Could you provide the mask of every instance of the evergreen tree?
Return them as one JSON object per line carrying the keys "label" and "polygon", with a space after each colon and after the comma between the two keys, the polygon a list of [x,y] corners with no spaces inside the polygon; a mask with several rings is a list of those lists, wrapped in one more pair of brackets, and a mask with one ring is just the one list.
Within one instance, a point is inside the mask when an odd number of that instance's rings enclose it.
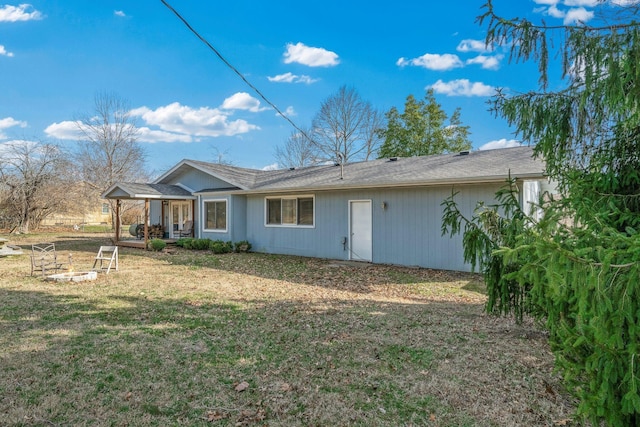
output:
{"label": "evergreen tree", "polygon": [[417,101],[413,95],[408,96],[405,103],[404,112],[400,113],[394,106],[386,114],[388,128],[379,130],[380,135],[384,140],[379,152],[379,158],[390,157],[410,157],[463,151],[471,149],[471,144],[468,138],[470,128],[461,124],[459,108],[455,110],[447,124],[448,116],[436,100],[432,88],[426,92],[424,100]]}
{"label": "evergreen tree", "polygon": [[[444,232],[463,232],[466,259],[480,259],[490,294],[497,303],[492,309],[501,313],[526,311],[545,322],[558,367],[571,391],[579,398],[578,413],[596,425],[625,426],[640,425],[640,211],[640,25],[637,21],[638,2],[600,1],[595,25],[568,25],[551,27],[521,19],[505,19],[496,15],[489,0],[479,21],[487,24],[487,43],[511,46],[511,61],[537,60],[540,73],[540,88],[512,97],[500,92],[493,100],[493,110],[516,128],[522,140],[535,144],[535,152],[546,161],[548,175],[557,181],[562,194],[562,199],[546,201],[545,217],[539,222],[519,216],[516,227],[505,227],[513,218],[498,218],[486,223],[487,214],[481,208],[473,218],[462,218],[452,198],[445,202]],[[549,57],[558,57],[566,87],[556,91],[548,91]]]}

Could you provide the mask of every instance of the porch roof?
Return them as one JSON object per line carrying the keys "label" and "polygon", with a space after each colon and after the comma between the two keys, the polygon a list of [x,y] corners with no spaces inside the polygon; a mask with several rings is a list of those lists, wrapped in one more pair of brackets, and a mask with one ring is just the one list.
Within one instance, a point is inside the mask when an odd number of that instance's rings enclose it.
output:
{"label": "porch roof", "polygon": [[195,199],[191,192],[178,185],[162,184],[134,183],[116,183],[103,193],[102,197],[106,199],[157,199],[174,200]]}

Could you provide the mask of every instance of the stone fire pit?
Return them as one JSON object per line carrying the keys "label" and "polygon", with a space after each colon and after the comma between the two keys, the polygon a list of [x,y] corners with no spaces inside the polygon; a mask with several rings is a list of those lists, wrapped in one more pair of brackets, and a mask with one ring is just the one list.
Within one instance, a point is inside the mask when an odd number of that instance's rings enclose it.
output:
{"label": "stone fire pit", "polygon": [[51,275],[47,276],[46,280],[53,281],[71,281],[75,282],[88,281],[92,281],[97,279],[97,271],[89,271],[87,272],[68,272]]}
{"label": "stone fire pit", "polygon": [[21,248],[13,246],[6,244],[8,240],[4,238],[0,238],[0,257],[6,256],[17,255],[21,255],[23,252],[19,249]]}

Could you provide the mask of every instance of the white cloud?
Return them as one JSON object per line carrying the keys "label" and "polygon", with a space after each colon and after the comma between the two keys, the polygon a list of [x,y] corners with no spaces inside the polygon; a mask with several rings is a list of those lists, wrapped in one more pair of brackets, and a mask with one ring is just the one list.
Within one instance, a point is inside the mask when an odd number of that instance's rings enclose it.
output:
{"label": "white cloud", "polygon": [[600,2],[600,0],[565,0],[564,3],[567,6],[574,7],[572,6],[585,7],[596,7]]}
{"label": "white cloud", "polygon": [[640,2],[640,0],[610,0],[610,1],[613,5],[620,6],[628,6],[634,4],[636,4]]}
{"label": "white cloud", "polygon": [[160,128],[160,130],[176,134],[190,135],[197,137],[209,137],[232,136],[259,129],[259,127],[241,119],[229,121],[229,113],[216,108],[203,107],[196,109],[175,102],[151,111],[148,107],[142,107],[135,109],[130,112],[133,116],[138,116],[144,121],[146,125]]}
{"label": "white cloud", "polygon": [[8,137],[5,135],[4,130],[17,126],[24,128],[27,126],[27,122],[16,120],[12,117],[6,117],[8,118],[0,119],[0,139],[4,139]]}
{"label": "white cloud", "polygon": [[[287,117],[293,117],[297,115],[297,113],[294,108],[293,106],[288,106],[284,112]],[[276,115],[278,115],[277,113]]]}
{"label": "white cloud", "polygon": [[503,139],[491,141],[479,147],[479,150],[488,150],[504,148],[518,147],[522,145],[519,141],[511,139],[509,140],[503,138]]}
{"label": "white cloud", "polygon": [[[152,110],[144,106],[132,110],[128,113],[134,117],[139,117],[143,123],[138,128],[138,141],[152,143],[161,142],[179,142],[186,143],[199,141],[205,137],[233,136],[260,129],[258,126],[241,119],[235,120],[228,119],[233,112],[217,108],[202,107],[195,109],[176,102]],[[85,137],[80,130],[76,121],[62,121],[48,126],[45,130],[46,134],[57,139],[68,140],[81,140]],[[229,104],[229,108],[257,111],[259,104],[249,102],[252,98],[246,93],[247,97],[241,96],[227,98],[225,102]]]}
{"label": "white cloud", "polygon": [[124,11],[119,10],[115,10],[114,13],[115,16],[124,17],[126,17],[126,15]]}
{"label": "white cloud", "polygon": [[456,50],[460,52],[477,52],[484,53],[494,51],[491,47],[486,45],[484,41],[478,40],[469,39],[465,39],[460,42],[457,47]]}
{"label": "white cloud", "polygon": [[427,87],[433,89],[435,93],[444,94],[448,96],[491,96],[495,92],[495,88],[480,82],[473,82],[473,83],[466,79],[460,79],[446,82],[439,80],[432,85]]}
{"label": "white cloud", "polygon": [[479,55],[474,58],[467,60],[465,64],[476,64],[481,65],[482,69],[496,70],[500,68],[500,62],[504,55],[487,56],[483,55]]}
{"label": "white cloud", "polygon": [[555,5],[551,5],[546,12],[549,16],[560,19],[566,17],[566,13],[557,8]]}
{"label": "white cloud", "polygon": [[168,132],[160,130],[153,130],[148,127],[138,127],[138,140],[141,142],[155,143],[160,142],[165,142],[170,143],[177,142],[188,143],[196,141],[191,135],[175,133]]}
{"label": "white cloud", "polygon": [[83,139],[83,135],[78,126],[80,122],[74,121],[63,121],[59,123],[54,123],[48,126],[44,131],[47,135],[58,139],[65,140],[79,140]]}
{"label": "white cloud", "polygon": [[286,47],[286,52],[283,54],[285,63],[297,63],[313,67],[331,67],[339,64],[339,57],[335,52],[329,51],[323,48],[311,47],[307,46],[300,42],[296,44],[288,43]]}
{"label": "white cloud", "polygon": [[22,4],[18,6],[6,5],[0,7],[0,22],[15,22],[20,21],[39,20],[43,18],[43,16],[40,12],[36,10],[29,4]]}
{"label": "white cloud", "polygon": [[578,8],[573,8],[569,10],[563,20],[563,24],[568,25],[575,23],[584,23],[590,21],[594,16],[594,11],[588,11],[584,8],[580,7]]}
{"label": "white cloud", "polygon": [[279,168],[279,167],[278,163],[274,163],[269,165],[268,165],[261,168],[261,170],[266,171],[278,170]]}
{"label": "white cloud", "polygon": [[268,109],[267,107],[261,108],[260,105],[260,101],[252,96],[245,92],[239,92],[225,99],[221,107],[221,108],[231,110],[244,110],[252,112],[259,112]]}
{"label": "white cloud", "polygon": [[[534,12],[538,13],[542,13],[557,19],[563,19],[563,24],[566,25],[585,23],[592,19],[594,16],[594,12],[581,6],[592,7],[596,6],[601,2],[598,0],[564,0],[563,5],[571,7],[566,11],[562,10],[557,7],[559,1],[547,0],[533,0],[539,4],[547,5],[550,7],[545,7],[534,9]],[[626,1],[624,0],[616,0],[619,1]]]}
{"label": "white cloud", "polygon": [[0,45],[0,55],[3,56],[13,57],[14,55],[14,53],[6,50],[4,45]]}
{"label": "white cloud", "polygon": [[299,76],[289,72],[286,73],[282,74],[271,77],[267,77],[269,81],[273,82],[282,83],[304,83],[309,84],[314,83],[318,81],[318,79],[314,79],[309,76],[305,75],[301,75]]}
{"label": "white cloud", "polygon": [[453,54],[426,54],[413,59],[399,58],[395,64],[402,67],[409,65],[417,66],[432,70],[441,71],[449,70],[455,68],[463,67],[463,63],[457,55]]}

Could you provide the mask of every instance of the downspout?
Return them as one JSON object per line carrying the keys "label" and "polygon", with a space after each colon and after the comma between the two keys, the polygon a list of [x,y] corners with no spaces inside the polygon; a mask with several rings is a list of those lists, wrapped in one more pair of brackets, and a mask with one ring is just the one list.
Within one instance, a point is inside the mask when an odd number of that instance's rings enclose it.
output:
{"label": "downspout", "polygon": [[149,205],[150,201],[147,197],[145,200],[145,213],[144,230],[144,234],[145,250],[148,250],[148,237],[149,209]]}
{"label": "downspout", "polygon": [[[200,208],[202,204],[201,203],[201,195],[197,195],[197,203],[198,211],[197,209],[198,215],[198,220],[196,224],[194,224],[194,236],[198,238],[201,238],[201,227],[203,215],[202,209]],[[192,208],[195,209],[195,206]],[[197,223],[197,228],[196,226]]]}

